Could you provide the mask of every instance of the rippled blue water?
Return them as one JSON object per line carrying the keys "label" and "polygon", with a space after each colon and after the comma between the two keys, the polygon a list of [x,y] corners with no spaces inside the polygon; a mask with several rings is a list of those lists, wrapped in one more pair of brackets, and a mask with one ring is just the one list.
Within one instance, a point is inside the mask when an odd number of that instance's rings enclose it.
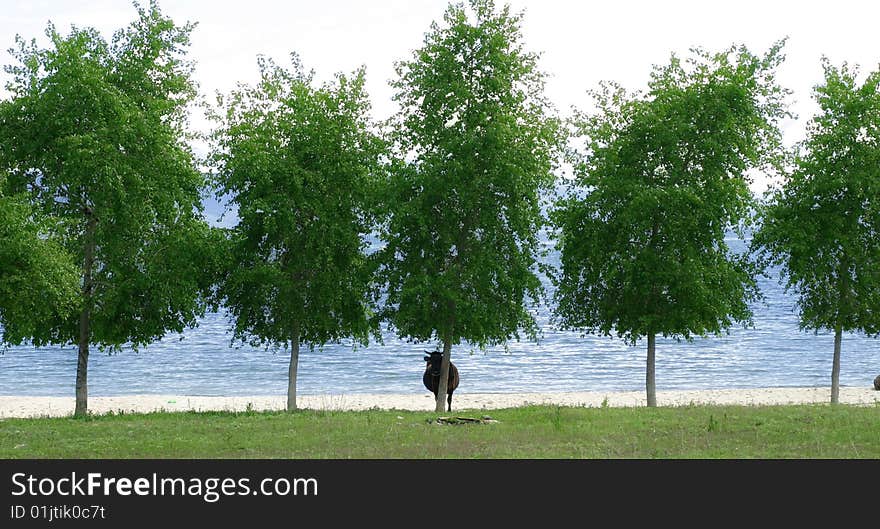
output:
{"label": "rippled blue water", "polygon": [[[681,389],[817,386],[829,386],[834,335],[799,331],[794,301],[773,278],[759,283],[767,299],[754,307],[755,328],[733,328],[727,336],[696,339],[690,343],[657,339],[656,377],[658,390]],[[98,396],[137,394],[235,395],[282,395],[286,393],[288,355],[249,347],[231,347],[227,321],[223,314],[208,314],[195,329],[169,337],[137,353],[128,349],[113,355],[92,352],[89,369],[90,395]],[[460,392],[643,391],[646,361],[644,340],[631,348],[618,339],[558,331],[549,324],[547,307],[535,308],[544,335],[538,343],[512,342],[507,346],[475,351],[467,347],[454,348],[452,357],[461,374]],[[384,344],[355,349],[348,345],[334,345],[301,354],[298,385],[299,394],[378,393],[424,393],[421,377],[424,368],[423,353],[434,345],[406,343],[385,332]],[[72,396],[75,390],[76,348],[13,347],[0,356],[0,395]],[[840,381],[843,386],[869,386],[880,372],[880,340],[851,334],[844,335]],[[742,246],[741,241],[731,241],[731,247]]]}

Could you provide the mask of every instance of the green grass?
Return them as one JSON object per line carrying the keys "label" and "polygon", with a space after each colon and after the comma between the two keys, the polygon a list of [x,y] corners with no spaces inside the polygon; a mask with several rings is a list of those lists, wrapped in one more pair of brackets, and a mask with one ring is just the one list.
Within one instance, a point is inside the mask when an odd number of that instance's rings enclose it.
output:
{"label": "green grass", "polygon": [[355,412],[301,411],[290,414],[282,412],[113,414],[82,419],[64,418],[0,419],[0,458],[390,458],[394,459],[445,458],[880,458],[880,406],[805,405],[797,406],[696,406],[649,408],[596,408],[537,406],[496,410],[457,410],[451,415],[477,417],[489,415],[498,423],[442,425],[431,422],[439,416],[435,413],[377,410]]}

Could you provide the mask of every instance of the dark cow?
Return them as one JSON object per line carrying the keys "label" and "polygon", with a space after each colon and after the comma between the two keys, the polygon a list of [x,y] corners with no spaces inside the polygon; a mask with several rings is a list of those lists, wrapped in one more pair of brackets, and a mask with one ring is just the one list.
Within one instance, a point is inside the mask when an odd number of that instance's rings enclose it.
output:
{"label": "dark cow", "polygon": [[879,375],[874,379],[873,386],[874,384],[874,389],[880,391],[880,375]]}
{"label": "dark cow", "polygon": [[[436,399],[438,393],[440,381],[441,367],[443,352],[432,352],[424,351],[430,356],[425,356],[424,359],[427,363],[426,369],[423,378],[423,382],[426,388],[433,393]],[[453,392],[458,387],[460,379],[458,371],[455,365],[450,361],[447,388],[447,395],[448,411],[451,411],[451,405]]]}

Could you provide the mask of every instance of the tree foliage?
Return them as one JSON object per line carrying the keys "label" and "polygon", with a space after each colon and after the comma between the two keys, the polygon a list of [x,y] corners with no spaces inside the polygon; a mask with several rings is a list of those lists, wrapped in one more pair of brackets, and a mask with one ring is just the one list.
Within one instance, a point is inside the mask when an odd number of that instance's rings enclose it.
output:
{"label": "tree foliage", "polygon": [[537,232],[542,223],[539,192],[552,186],[559,127],[543,94],[543,75],[537,68],[537,56],[522,49],[521,15],[512,15],[507,6],[498,11],[490,1],[471,1],[471,13],[461,4],[451,5],[444,16],[444,26],[433,23],[423,45],[410,60],[397,63],[396,98],[402,109],[395,122],[397,146],[406,162],[399,165],[390,182],[388,195],[389,221],[384,232],[384,279],[388,286],[387,316],[401,335],[421,340],[448,339],[457,344],[463,339],[479,345],[502,343],[524,328],[534,335],[534,319],[523,306],[527,295],[537,300],[541,285],[534,273],[538,245]]}
{"label": "tree foliage", "polygon": [[242,86],[220,102],[226,113],[216,116],[221,122],[214,159],[218,172],[221,193],[230,195],[240,221],[231,233],[230,262],[218,293],[234,318],[235,338],[257,345],[281,346],[292,349],[291,384],[295,384],[296,359],[300,342],[314,346],[351,337],[366,345],[370,330],[375,328],[369,304],[371,269],[366,253],[366,236],[371,231],[373,218],[369,200],[376,181],[383,144],[372,130],[363,68],[349,76],[338,74],[334,81],[316,88],[312,72],[306,72],[294,54],[292,69],[285,69],[264,58],[259,61],[261,80],[255,87]]}
{"label": "tree foliage", "polygon": [[880,71],[871,72],[861,85],[857,82],[858,69],[844,65],[837,67],[824,60],[825,83],[815,88],[815,97],[822,111],[808,124],[808,136],[800,145],[794,170],[781,187],[770,191],[763,213],[763,222],[753,241],[753,247],[768,265],[780,267],[782,280],[788,289],[797,292],[801,328],[814,330],[827,329],[836,332],[834,374],[832,378],[832,400],[836,402],[839,370],[840,334],[844,331],[863,331],[868,334],[880,334]]}
{"label": "tree foliage", "polygon": [[75,312],[78,293],[78,280],[77,267],[68,254],[47,234],[52,224],[37,217],[26,197],[18,196],[5,196],[2,189],[5,184],[0,176],[0,334],[0,342],[10,344],[20,344],[28,340],[36,346],[44,345],[44,341],[32,339],[40,334],[37,330],[48,322]]}
{"label": "tree foliage", "polygon": [[[54,220],[48,238],[80,267],[79,313],[56,317],[31,331],[33,341],[48,343],[80,343],[79,387],[85,383],[85,361],[89,343],[113,349],[127,342],[140,347],[193,324],[205,308],[202,295],[210,287],[212,265],[209,228],[201,217],[201,192],[205,183],[184,140],[187,106],[196,94],[191,65],[184,57],[193,25],[176,26],[152,1],[147,7],[136,6],[139,17],[130,25],[118,31],[108,43],[94,28],[74,28],[64,37],[50,24],[46,32],[52,46],[45,49],[17,37],[16,64],[9,66],[11,98],[0,103],[0,166],[8,171],[10,192],[24,195],[39,214]],[[77,413],[85,413],[85,396],[78,393]]]}
{"label": "tree foliage", "polygon": [[856,81],[857,69],[846,66],[836,67],[825,60],[825,83],[816,88],[815,95],[822,111],[809,123],[807,139],[801,144],[794,171],[783,185],[770,193],[761,228],[756,234],[753,244],[770,265],[779,266],[788,287],[799,294],[798,303],[802,328],[816,330],[841,328],[846,331],[864,331],[870,334],[880,334],[880,171],[880,72],[872,72],[860,86]]}
{"label": "tree foliage", "polygon": [[778,120],[787,115],[784,102],[787,92],[776,83],[773,70],[783,61],[781,41],[760,58],[741,46],[713,54],[696,48],[685,62],[673,55],[668,65],[654,67],[646,94],[629,94],[609,82],[593,93],[598,109],[592,114],[579,113],[573,121],[576,136],[585,141],[586,149],[573,155],[576,176],[572,194],[558,203],[553,215],[561,253],[561,269],[555,280],[556,317],[562,326],[605,335],[615,333],[633,345],[641,336],[649,337],[649,373],[653,368],[651,344],[654,335],[688,339],[695,335],[717,334],[737,322],[748,322],[752,314],[748,303],[758,296],[755,278],[756,268],[747,255],[733,254],[724,239],[728,230],[741,228],[748,220],[754,202],[748,186],[750,168],[772,169],[781,165]]}

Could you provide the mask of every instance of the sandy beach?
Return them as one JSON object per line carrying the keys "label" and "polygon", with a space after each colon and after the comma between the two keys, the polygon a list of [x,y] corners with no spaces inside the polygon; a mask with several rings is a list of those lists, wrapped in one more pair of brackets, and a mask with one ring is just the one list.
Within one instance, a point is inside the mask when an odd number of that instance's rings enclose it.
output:
{"label": "sandy beach", "polygon": [[[232,397],[153,395],[129,395],[108,397],[95,396],[89,398],[89,409],[93,414],[163,411],[171,412],[188,411],[206,411],[280,410],[285,408],[286,396],[238,396]],[[631,392],[501,393],[455,394],[453,402],[453,412],[460,413],[468,411],[514,407],[532,404],[545,404],[569,406],[600,407],[607,399],[607,405],[617,407],[640,407],[646,404],[645,392]],[[657,391],[658,406],[685,406],[691,404],[745,405],[824,404],[830,401],[830,387],[812,387],[670,391]],[[305,395],[297,397],[300,408],[331,410],[362,410],[374,408],[425,411],[433,411],[433,396],[428,393],[413,394],[375,394]],[[73,414],[74,397],[0,396],[0,418],[25,417],[65,416]],[[866,387],[842,387],[840,391],[840,403],[856,405],[875,405],[880,403],[880,392]]]}

